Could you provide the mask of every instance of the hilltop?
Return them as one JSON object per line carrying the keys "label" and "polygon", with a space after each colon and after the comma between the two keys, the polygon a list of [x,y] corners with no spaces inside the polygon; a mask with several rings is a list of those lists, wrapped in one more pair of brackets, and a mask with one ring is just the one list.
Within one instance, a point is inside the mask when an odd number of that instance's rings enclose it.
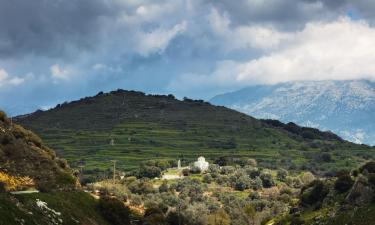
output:
{"label": "hilltop", "polygon": [[292,121],[300,125],[314,127],[324,130],[331,130],[347,140],[354,142],[375,145],[375,122],[373,114],[375,107],[375,83],[364,80],[354,81],[350,80],[348,81],[302,81],[290,82],[272,85],[260,85],[247,87],[237,91],[216,96],[209,101],[214,104],[228,107],[258,118],[269,119],[277,119],[286,122]]}
{"label": "hilltop", "polygon": [[245,156],[255,158],[260,165],[272,167],[282,167],[294,170],[298,169],[308,169],[321,174],[343,168],[353,167],[357,164],[374,155],[374,151],[371,147],[350,143],[329,132],[322,132],[316,129],[300,127],[292,123],[284,124],[277,121],[261,121],[242,113],[223,107],[214,106],[201,100],[184,99],[183,101],[175,99],[173,95],[147,95],[141,92],[119,90],[108,93],[99,93],[95,96],[57,105],[55,108],[45,111],[38,111],[34,113],[14,118],[15,121],[32,130],[42,137],[48,145],[56,150],[58,155],[68,159],[72,165],[85,165],[87,169],[99,169],[104,170],[110,167],[112,159],[120,160],[118,164],[120,168],[129,170],[137,168],[140,162],[149,159],[176,159],[181,158],[184,163],[202,154],[210,160],[214,160],[221,156],[241,157]]}

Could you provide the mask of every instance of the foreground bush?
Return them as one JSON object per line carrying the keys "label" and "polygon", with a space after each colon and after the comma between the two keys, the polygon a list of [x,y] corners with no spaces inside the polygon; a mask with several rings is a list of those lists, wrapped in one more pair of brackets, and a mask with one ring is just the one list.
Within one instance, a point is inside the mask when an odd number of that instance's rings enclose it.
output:
{"label": "foreground bush", "polygon": [[335,187],[335,190],[341,193],[343,193],[347,191],[351,188],[354,183],[354,182],[351,177],[349,173],[342,173],[344,174],[340,174],[335,182],[334,189]]}
{"label": "foreground bush", "polygon": [[130,209],[126,206],[120,201],[114,198],[106,197],[102,197],[99,201],[99,209],[104,218],[105,218],[112,223],[110,224],[117,225],[130,225]]}

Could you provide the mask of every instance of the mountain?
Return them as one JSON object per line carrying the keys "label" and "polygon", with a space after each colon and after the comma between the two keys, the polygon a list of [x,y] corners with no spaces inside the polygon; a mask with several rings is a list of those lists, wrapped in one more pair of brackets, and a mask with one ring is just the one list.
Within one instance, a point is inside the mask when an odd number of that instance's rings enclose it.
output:
{"label": "mountain", "polygon": [[58,155],[68,159],[72,166],[84,165],[86,169],[97,171],[107,170],[111,167],[113,159],[120,160],[117,164],[118,168],[129,170],[137,169],[141,161],[152,159],[166,159],[176,161],[180,159],[185,163],[202,155],[212,161],[222,156],[243,157],[243,156],[255,158],[262,165],[276,168],[281,167],[293,169],[310,169],[317,173],[322,173],[343,168],[350,168],[375,155],[374,149],[368,146],[350,143],[329,132],[322,132],[316,129],[300,127],[292,123],[286,124],[271,120],[261,121],[236,111],[224,107],[214,106],[201,100],[192,100],[186,98],[182,101],[175,99],[173,95],[147,95],[141,92],[118,90],[107,93],[99,93],[95,96],[57,105],[55,108],[45,111],[38,111],[29,115],[19,116],[13,119],[41,136],[46,143],[57,151]]}
{"label": "mountain", "polygon": [[330,130],[347,140],[358,143],[363,143],[375,145],[375,83],[369,81],[361,80],[359,81],[305,81],[291,82],[273,85],[261,85],[248,87],[235,92],[219,95],[211,99],[211,103],[228,107],[258,118],[277,119],[285,122],[292,121],[303,126],[315,127],[324,130]]}

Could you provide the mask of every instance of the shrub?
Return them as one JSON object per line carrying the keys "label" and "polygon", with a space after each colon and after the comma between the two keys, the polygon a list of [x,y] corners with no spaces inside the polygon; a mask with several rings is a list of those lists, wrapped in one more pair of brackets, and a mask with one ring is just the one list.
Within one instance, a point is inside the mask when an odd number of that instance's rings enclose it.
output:
{"label": "shrub", "polygon": [[372,161],[368,162],[359,169],[362,174],[365,170],[366,171],[369,173],[375,173],[375,161]]}
{"label": "shrub", "polygon": [[345,174],[340,174],[335,182],[334,186],[335,190],[339,192],[339,193],[343,193],[349,190],[352,186],[354,182],[351,177],[348,173],[343,173]]}
{"label": "shrub", "polygon": [[169,188],[169,187],[166,181],[165,181],[160,185],[159,190],[160,193],[164,192],[168,192]]}
{"label": "shrub", "polygon": [[374,188],[375,186],[375,173],[372,173],[368,174],[367,178],[368,176],[368,180],[369,184],[373,186]]}
{"label": "shrub", "polygon": [[188,169],[183,169],[182,172],[183,176],[189,176],[190,172],[190,170]]}
{"label": "shrub", "polygon": [[315,176],[310,172],[303,172],[299,177],[300,181],[305,185],[309,185],[308,184],[315,180]]}
{"label": "shrub", "polygon": [[104,218],[106,218],[111,224],[118,225],[130,225],[130,209],[127,207],[120,201],[114,198],[106,197],[102,197],[99,201],[99,209]]}
{"label": "shrub", "polygon": [[263,187],[263,183],[261,179],[258,177],[257,177],[251,181],[251,188],[255,190],[258,190],[262,188]]}
{"label": "shrub", "polygon": [[200,174],[201,173],[201,169],[199,167],[193,166],[190,168],[190,172],[193,174]]}
{"label": "shrub", "polygon": [[251,183],[250,179],[246,176],[243,176],[239,177],[235,183],[234,188],[235,190],[242,191],[251,187]]}
{"label": "shrub", "polygon": [[144,217],[144,221],[143,225],[167,225],[165,216],[163,212],[159,207],[155,206],[146,209]]}
{"label": "shrub", "polygon": [[326,162],[331,162],[332,161],[332,157],[330,153],[322,153],[320,156],[321,161]]}
{"label": "shrub", "polygon": [[260,178],[262,181],[264,189],[265,188],[269,188],[275,185],[275,182],[271,174],[269,173],[261,173]]}
{"label": "shrub", "polygon": [[281,181],[285,181],[285,180],[288,175],[288,171],[287,171],[284,169],[279,169],[277,172],[277,178]]}
{"label": "shrub", "polygon": [[5,122],[5,121],[7,117],[5,113],[6,112],[4,112],[0,110],[0,120],[4,122]]}
{"label": "shrub", "polygon": [[303,188],[302,187],[302,191],[301,202],[304,204],[310,205],[323,201],[324,199],[327,195],[329,191],[328,187],[321,181],[319,180],[315,180],[308,185]]}
{"label": "shrub", "polygon": [[213,180],[212,176],[209,174],[207,174],[203,176],[203,181],[204,183],[208,183],[208,184],[212,182]]}

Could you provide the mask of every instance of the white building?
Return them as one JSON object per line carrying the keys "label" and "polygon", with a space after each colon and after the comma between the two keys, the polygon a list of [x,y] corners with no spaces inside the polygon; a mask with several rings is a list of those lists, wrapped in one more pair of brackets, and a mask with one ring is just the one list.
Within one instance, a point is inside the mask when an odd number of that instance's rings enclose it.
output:
{"label": "white building", "polygon": [[205,159],[202,155],[201,158],[200,156],[196,162],[194,162],[194,166],[200,168],[201,171],[206,171],[208,169],[209,165],[209,163],[205,161]]}

